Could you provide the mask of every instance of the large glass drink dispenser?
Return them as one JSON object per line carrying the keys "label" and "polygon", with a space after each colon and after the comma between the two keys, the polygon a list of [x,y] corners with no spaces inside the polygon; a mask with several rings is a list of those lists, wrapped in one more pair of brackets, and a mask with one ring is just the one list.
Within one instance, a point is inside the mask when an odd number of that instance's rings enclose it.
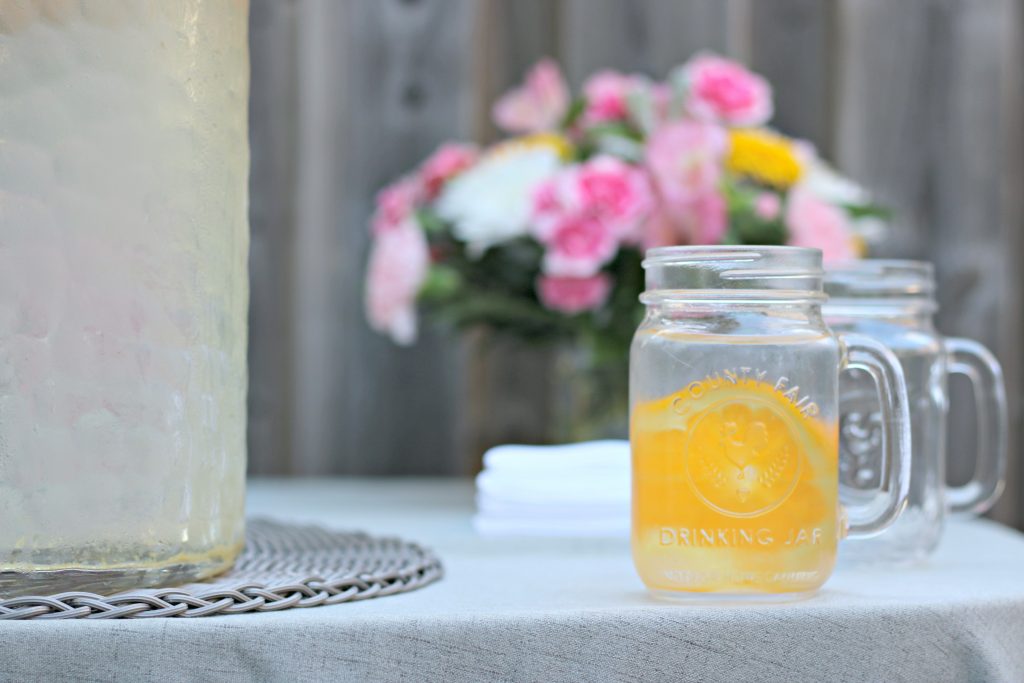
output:
{"label": "large glass drink dispenser", "polygon": [[0,3],[0,574],[0,596],[80,588],[104,590],[170,583],[212,575],[230,566],[243,542],[246,394],[248,95],[247,4],[244,0],[6,0]]}

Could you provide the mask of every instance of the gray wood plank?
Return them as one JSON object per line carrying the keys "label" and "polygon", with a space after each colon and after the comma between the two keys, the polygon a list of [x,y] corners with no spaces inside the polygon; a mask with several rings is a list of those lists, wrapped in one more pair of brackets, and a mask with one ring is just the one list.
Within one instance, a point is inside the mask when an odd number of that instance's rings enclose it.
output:
{"label": "gray wood plank", "polygon": [[304,388],[297,409],[297,450],[314,459],[311,468],[322,471],[380,474],[455,473],[463,470],[459,399],[463,373],[458,339],[423,328],[420,342],[413,348],[399,348],[367,328],[363,315],[363,274],[368,241],[367,222],[376,190],[417,163],[445,138],[466,137],[472,133],[474,4],[465,0],[408,0],[404,2],[324,2],[339,9],[319,26],[323,44],[309,47],[309,69],[319,72],[321,85],[330,84],[326,135],[309,134],[310,155],[323,154],[321,165],[312,167],[308,183],[323,185],[309,201],[318,203],[320,213],[309,222],[325,227],[327,241],[311,240],[301,262],[306,299],[300,298],[299,382]]}
{"label": "gray wood plank", "polygon": [[270,0],[252,0],[250,15],[251,84],[249,117],[251,146],[250,209],[251,238],[250,271],[248,435],[249,469],[253,473],[274,474],[288,472],[291,454],[292,382],[290,375],[292,330],[289,315],[293,273],[291,268],[292,238],[295,216],[295,161],[293,153],[296,135],[297,83],[297,4]]}
{"label": "gray wood plank", "polygon": [[813,142],[824,156],[829,157],[832,152],[832,88],[835,52],[835,3],[831,0],[758,0],[751,3],[749,65],[773,83],[775,110],[773,125],[783,132]]}
{"label": "gray wood plank", "polygon": [[[1019,264],[1019,217],[1009,217],[1001,203],[1004,150],[1020,124],[1020,115],[1005,118],[1000,111],[1003,70],[1019,70],[1019,64],[1006,64],[1007,35],[1003,29],[1007,4],[999,0],[912,0],[896,3],[879,0],[842,0],[839,5],[841,30],[837,111],[837,153],[839,165],[866,184],[899,211],[892,237],[883,253],[935,261],[940,284],[940,325],[945,333],[973,337],[990,346],[1005,363],[1015,363],[1019,350],[1021,271]],[[950,445],[952,477],[962,479],[974,454],[974,437],[966,395],[955,390]],[[1018,370],[1009,379],[1009,392],[1018,406],[1022,388]],[[1008,497],[999,515],[1008,517],[1017,503]],[[1018,426],[1012,444],[1020,444]]]}
{"label": "gray wood plank", "polygon": [[253,262],[251,429],[252,468],[254,472],[395,474],[450,473],[463,471],[459,398],[463,387],[458,340],[426,329],[418,346],[404,350],[369,330],[363,317],[363,277],[369,241],[367,226],[374,194],[380,187],[414,165],[444,139],[471,135],[474,111],[472,46],[475,5],[467,0],[408,0],[404,2],[297,0],[288,3],[256,0],[253,12],[254,77],[253,114]]}
{"label": "gray wood plank", "polygon": [[933,101],[941,95],[942,68],[938,62],[944,49],[934,44],[942,27],[931,20],[937,4],[928,0],[913,0],[897,3],[874,0],[839,2],[840,39],[838,43],[835,161],[839,167],[859,180],[897,211],[897,221],[881,254],[928,258],[927,231],[932,224],[932,183],[930,142],[938,132],[938,113]]}
{"label": "gray wood plank", "polygon": [[652,77],[661,78],[696,51],[706,49],[724,53],[729,51],[729,3],[719,0],[566,0],[563,24],[563,54],[570,79],[577,86],[588,74],[607,68],[644,73]]}
{"label": "gray wood plank", "polygon": [[[345,362],[349,343],[359,319],[352,300],[358,301],[359,286],[346,281],[346,270],[352,270],[358,278],[359,264],[350,257],[366,248],[360,222],[342,220],[338,200],[344,192],[344,169],[351,161],[342,157],[351,153],[342,147],[342,135],[355,122],[348,119],[349,62],[345,53],[348,3],[333,3],[328,0],[299,0],[297,99],[298,136],[295,142],[296,168],[296,220],[293,249],[294,292],[291,301],[290,322],[293,332],[293,392],[292,473],[311,474],[358,466],[358,455],[342,450],[340,427],[349,412],[351,382]],[[356,49],[370,47],[361,41]]]}
{"label": "gray wood plank", "polygon": [[1003,0],[1001,14],[1000,48],[1002,58],[1000,71],[1001,101],[1002,154],[999,160],[1002,220],[1001,229],[1012,272],[1016,273],[1016,282],[1009,283],[1002,294],[1001,310],[1006,313],[1000,317],[998,330],[1000,356],[1009,387],[1010,422],[1015,430],[1011,444],[1007,488],[1002,501],[993,511],[993,517],[1024,528],[1024,466],[1020,458],[1024,440],[1024,356],[1020,349],[1024,333],[1024,291],[1019,260],[1024,257],[1024,4],[1010,0]]}
{"label": "gray wood plank", "polygon": [[[932,257],[940,273],[940,301],[943,308],[938,321],[946,333],[977,338],[1008,361],[1018,354],[1019,339],[1006,336],[1006,323],[1020,320],[1021,310],[1008,307],[1022,288],[1018,252],[1011,251],[1012,235],[1000,205],[1002,158],[1010,121],[1003,121],[1000,106],[1004,49],[999,0],[963,2],[950,5],[948,17],[948,73],[939,108],[942,134],[932,138],[935,222],[931,233]],[[960,461],[970,462],[976,440],[972,411],[955,409],[959,406],[970,407],[970,395],[963,386],[953,396],[949,450],[954,466]],[[1015,402],[1019,397],[1022,385],[1009,379]],[[1009,512],[1009,497],[999,513]]]}

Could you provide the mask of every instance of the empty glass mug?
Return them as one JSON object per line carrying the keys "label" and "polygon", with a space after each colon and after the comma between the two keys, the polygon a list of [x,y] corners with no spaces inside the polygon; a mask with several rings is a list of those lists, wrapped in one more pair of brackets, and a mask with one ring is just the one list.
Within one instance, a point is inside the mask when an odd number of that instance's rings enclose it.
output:
{"label": "empty glass mug", "polygon": [[[912,469],[907,509],[896,523],[882,534],[845,545],[841,554],[842,561],[895,563],[912,562],[927,557],[939,543],[947,507],[953,511],[979,513],[991,506],[1001,491],[1007,456],[1007,414],[1005,393],[999,363],[982,345],[968,339],[944,338],[933,327],[935,283],[931,264],[916,261],[864,260],[829,267],[824,287],[830,298],[823,310],[828,324],[837,331],[861,333],[883,343],[900,359],[908,389],[912,431]],[[871,495],[878,484],[879,472],[881,413],[868,377],[855,375],[844,385],[840,397],[841,499],[854,502]],[[974,478],[965,486],[947,487],[945,481],[945,446],[948,405],[947,375],[960,372],[971,380],[975,397],[979,443]]]}
{"label": "empty glass mug", "polygon": [[[650,250],[645,261],[647,313],[632,343],[630,377],[632,469],[632,547],[635,566],[649,590],[676,598],[699,593],[744,596],[811,593],[823,584],[833,570],[838,542],[845,534],[874,534],[894,521],[905,504],[909,472],[909,434],[905,387],[899,362],[881,343],[859,335],[836,335],[826,326],[820,310],[823,302],[821,252],[812,248],[744,247],[672,247]],[[870,500],[839,510],[838,392],[841,371],[859,368],[874,378],[883,416],[880,422],[884,477]]]}

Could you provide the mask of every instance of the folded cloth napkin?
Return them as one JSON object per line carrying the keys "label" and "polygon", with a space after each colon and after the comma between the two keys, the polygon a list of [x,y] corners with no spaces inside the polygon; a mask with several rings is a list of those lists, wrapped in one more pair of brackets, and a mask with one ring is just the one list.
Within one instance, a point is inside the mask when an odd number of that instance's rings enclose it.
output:
{"label": "folded cloth napkin", "polygon": [[629,442],[608,440],[553,446],[502,445],[489,450],[484,456],[484,468],[477,478],[477,512],[473,525],[481,535],[583,537],[623,537],[629,534],[630,463]]}

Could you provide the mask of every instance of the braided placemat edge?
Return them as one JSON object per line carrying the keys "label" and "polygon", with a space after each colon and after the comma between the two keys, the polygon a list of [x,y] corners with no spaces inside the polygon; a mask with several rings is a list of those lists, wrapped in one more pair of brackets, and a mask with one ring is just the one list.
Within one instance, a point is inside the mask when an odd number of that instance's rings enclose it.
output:
{"label": "braided placemat edge", "polygon": [[[391,561],[396,550],[403,552],[398,566],[387,566],[377,571],[347,571],[339,576],[328,571],[279,582],[253,580],[225,583],[231,574],[213,578],[209,584],[194,583],[184,587],[143,589],[107,596],[86,592],[68,592],[45,596],[25,596],[0,600],[0,620],[107,619],[183,617],[280,611],[285,609],[339,604],[389,596],[415,590],[443,578],[444,569],[440,559],[430,550],[414,543],[391,538],[378,538],[359,533],[333,532],[318,527],[290,525],[264,520],[249,520],[250,527],[263,525],[273,530],[291,529],[327,542],[333,537],[375,548],[379,554],[370,558],[379,562],[382,556]],[[249,543],[249,547],[266,545]]]}

